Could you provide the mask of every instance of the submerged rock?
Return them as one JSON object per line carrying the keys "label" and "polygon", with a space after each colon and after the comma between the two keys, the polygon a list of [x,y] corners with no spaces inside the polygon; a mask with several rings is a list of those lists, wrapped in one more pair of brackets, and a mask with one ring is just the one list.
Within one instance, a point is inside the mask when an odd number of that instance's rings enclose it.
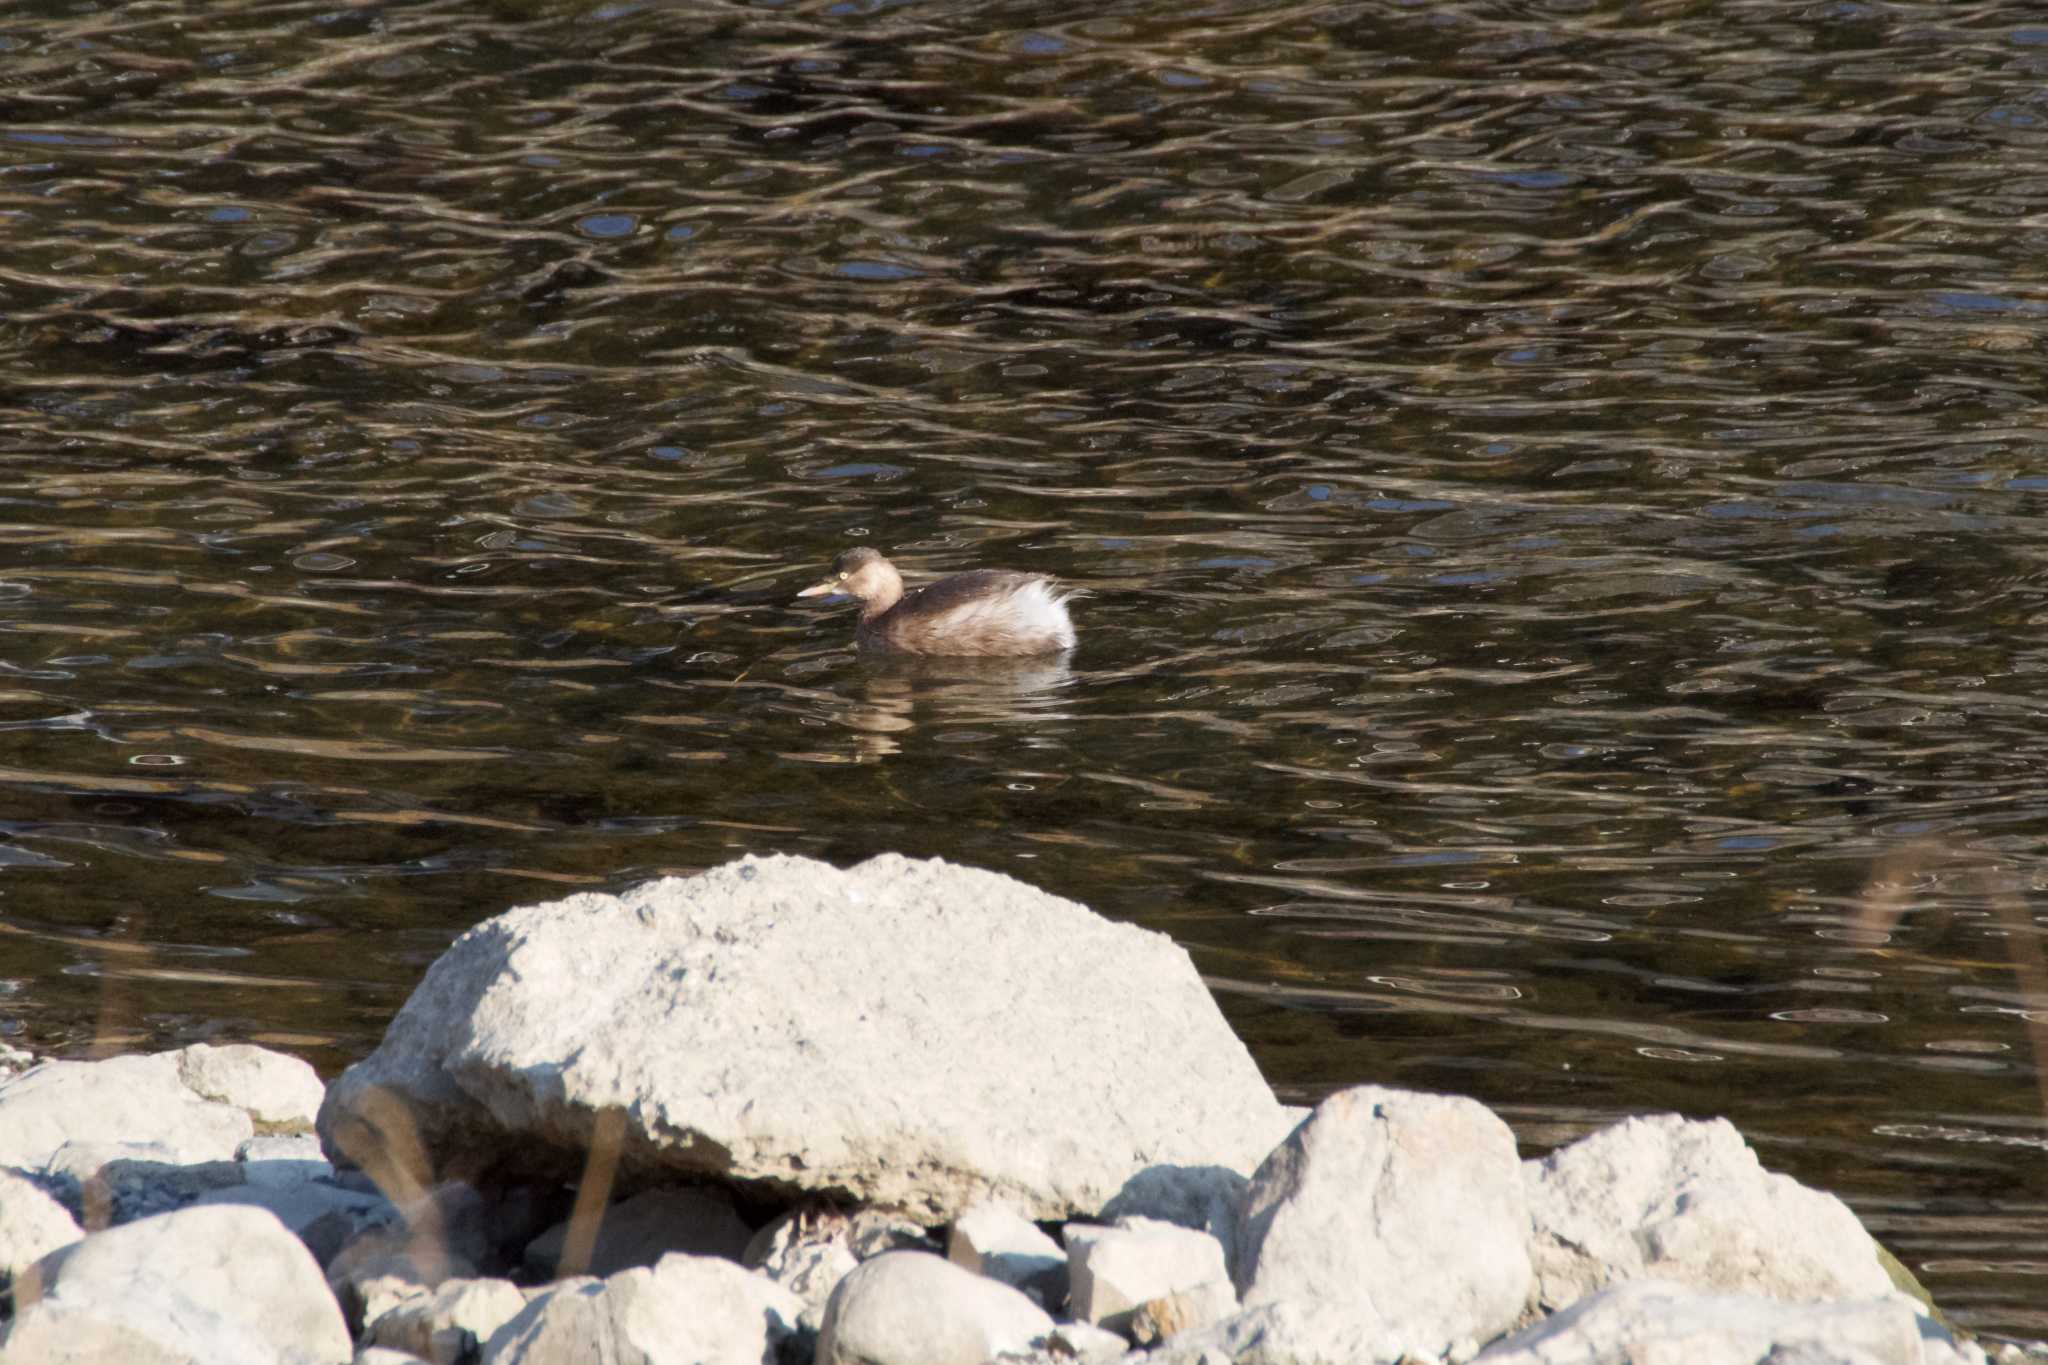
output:
{"label": "submerged rock", "polygon": [[1118,923],[999,874],[888,855],[844,871],[802,857],[751,858],[693,877],[515,910],[470,930],[433,966],[372,1055],[331,1086],[319,1125],[332,1156],[359,1145],[377,1093],[396,1097],[428,1150],[509,1172],[578,1170],[602,1114],[624,1115],[620,1162],[631,1177],[666,1171],[843,1195],[945,1221],[981,1198],[998,1199],[1037,1219],[1096,1212],[1137,1173],[1153,1165],[1222,1165],[1248,1173],[1286,1130],[1286,1117],[1181,949],[1164,936]]}

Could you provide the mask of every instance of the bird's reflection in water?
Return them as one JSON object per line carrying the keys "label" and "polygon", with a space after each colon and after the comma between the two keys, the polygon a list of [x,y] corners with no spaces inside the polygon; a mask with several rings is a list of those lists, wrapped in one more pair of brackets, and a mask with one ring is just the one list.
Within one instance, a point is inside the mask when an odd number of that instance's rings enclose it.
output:
{"label": "bird's reflection in water", "polygon": [[892,656],[862,660],[859,673],[849,680],[846,724],[857,733],[863,756],[883,757],[900,750],[895,737],[920,727],[1039,725],[1066,716],[1060,704],[1074,676],[1065,654],[1028,658],[991,658]]}

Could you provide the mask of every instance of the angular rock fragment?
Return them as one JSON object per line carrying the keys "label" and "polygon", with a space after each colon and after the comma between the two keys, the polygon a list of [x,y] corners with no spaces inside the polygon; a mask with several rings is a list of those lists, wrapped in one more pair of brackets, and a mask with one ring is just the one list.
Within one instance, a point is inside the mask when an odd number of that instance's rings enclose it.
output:
{"label": "angular rock fragment", "polygon": [[1191,1321],[1164,1329],[1163,1319],[1176,1317],[1177,1308],[1163,1301],[1180,1292],[1202,1291],[1183,1305],[1191,1318],[1199,1314],[1205,1323],[1237,1311],[1236,1294],[1230,1289],[1222,1246],[1206,1233],[1147,1219],[1128,1219],[1114,1228],[1069,1223],[1064,1231],[1069,1259],[1071,1310],[1076,1319],[1130,1335],[1134,1316],[1150,1301],[1161,1301],[1160,1315],[1153,1322],[1153,1339],[1195,1324]]}
{"label": "angular rock fragment", "polygon": [[1041,1306],[1056,1310],[1065,1300],[1067,1292],[1067,1253],[1037,1226],[1003,1205],[985,1202],[976,1204],[954,1220],[948,1236],[946,1258],[965,1269],[1020,1289]]}

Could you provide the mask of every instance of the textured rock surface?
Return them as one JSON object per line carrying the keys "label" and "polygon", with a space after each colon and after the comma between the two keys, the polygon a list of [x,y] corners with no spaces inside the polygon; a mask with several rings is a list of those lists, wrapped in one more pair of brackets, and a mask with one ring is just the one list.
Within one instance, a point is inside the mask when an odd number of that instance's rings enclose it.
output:
{"label": "textured rock surface", "polygon": [[[1119,1227],[1106,1227],[1069,1224],[1064,1231],[1069,1259],[1071,1313],[1076,1319],[1122,1332],[1129,1331],[1134,1314],[1150,1301],[1212,1285],[1221,1287],[1228,1304],[1217,1311],[1213,1291],[1189,1302],[1190,1311],[1201,1311],[1205,1322],[1237,1311],[1236,1297],[1227,1284],[1228,1274],[1221,1245],[1207,1234],[1172,1224],[1132,1218]],[[1162,1307],[1161,1315],[1171,1315],[1172,1307]]]}
{"label": "textured rock surface", "polygon": [[732,1263],[716,1258],[669,1254],[657,1266],[632,1268],[601,1280],[580,1277],[558,1283],[497,1330],[484,1348],[485,1365],[704,1365],[776,1364],[780,1343],[795,1331],[799,1305],[795,1297]]}
{"label": "textured rock surface", "polygon": [[1764,1170],[1737,1130],[1724,1120],[1700,1122],[1665,1115],[1619,1123],[1524,1166],[1533,1230],[1531,1253],[1543,1304],[1555,1308],[1613,1283],[1647,1276],[1702,1289],[1802,1301],[1880,1297],[1892,1289],[1873,1240],[1841,1200]]}
{"label": "textured rock surface", "polygon": [[235,1105],[204,1098],[188,1088],[182,1079],[179,1053],[116,1057],[94,1062],[46,1061],[0,1084],[0,1165],[40,1169],[67,1143],[108,1144],[146,1138],[166,1163],[187,1163],[232,1159],[239,1145],[255,1132],[249,1112]]}
{"label": "textured rock surface", "polygon": [[1527,1251],[1528,1217],[1521,1165],[1512,1133],[1501,1120],[1473,1100],[1360,1086],[1331,1096],[1273,1153],[1253,1178],[1240,1225],[1238,1287],[1247,1306],[1288,1298],[1306,1304],[1342,1304],[1365,1325],[1379,1324],[1402,1350],[1433,1357],[1464,1337],[1485,1340],[1516,1323],[1534,1285]]}
{"label": "textured rock surface", "polygon": [[801,857],[751,858],[690,878],[515,910],[472,929],[436,962],[373,1054],[330,1087],[320,1126],[331,1155],[376,1087],[398,1096],[433,1151],[458,1149],[506,1168],[578,1169],[599,1110],[627,1113],[626,1164],[772,1182],[912,1208],[937,1223],[986,1196],[1045,1220],[1096,1211],[1146,1166],[1223,1164],[1248,1172],[1286,1131],[1286,1117],[1180,949],[1164,936],[1114,922],[998,874],[886,855],[844,872]]}
{"label": "textured rock surface", "polygon": [[1026,1350],[1052,1330],[1054,1321],[1017,1290],[970,1273],[929,1252],[890,1252],[862,1264],[835,1288],[826,1312],[816,1359],[819,1365],[979,1365],[999,1353]]}
{"label": "textured rock surface", "polygon": [[[1923,1365],[1922,1321],[1906,1300],[1895,1298],[1820,1305],[1796,1305],[1760,1297],[1702,1294],[1663,1280],[1639,1280],[1616,1286],[1577,1303],[1484,1351],[1476,1360],[1484,1365],[1632,1365],[1636,1362],[1667,1362],[1686,1365],[1752,1365],[1765,1360],[1789,1365]],[[1932,1322],[1923,1324],[1936,1338],[1946,1337]]]}
{"label": "textured rock surface", "polygon": [[1065,1300],[1067,1289],[1067,1253],[1035,1224],[1005,1206],[982,1202],[958,1215],[949,1231],[946,1258],[970,1272],[993,1279],[1024,1291],[1043,1307],[1056,1308]]}
{"label": "textured rock surface", "polygon": [[12,1170],[0,1169],[0,1281],[9,1280],[50,1252],[80,1239],[84,1234],[73,1216],[38,1185]]}
{"label": "textured rock surface", "polygon": [[272,1215],[256,1209],[210,1207],[181,1210],[100,1232],[46,1258],[37,1268],[42,1296],[22,1307],[5,1341],[6,1360],[13,1362],[192,1360],[217,1365],[317,1365],[350,1361],[353,1350],[342,1316],[309,1252]]}
{"label": "textured rock surface", "polygon": [[185,1088],[200,1098],[240,1108],[258,1123],[291,1129],[310,1130],[324,1097],[324,1087],[313,1068],[301,1059],[248,1044],[213,1045],[194,1044],[168,1055],[178,1058],[179,1077]]}

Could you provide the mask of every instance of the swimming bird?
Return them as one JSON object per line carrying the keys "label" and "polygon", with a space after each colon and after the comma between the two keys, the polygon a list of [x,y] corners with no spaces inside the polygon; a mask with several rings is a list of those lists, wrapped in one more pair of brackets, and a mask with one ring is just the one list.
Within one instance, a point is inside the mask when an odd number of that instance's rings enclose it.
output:
{"label": "swimming bird", "polygon": [[910,654],[964,656],[1041,656],[1071,649],[1077,639],[1065,602],[1074,594],[1045,575],[987,569],[956,573],[906,593],[900,572],[875,549],[861,546],[839,554],[829,577],[797,594],[800,598],[838,593],[858,599],[863,604],[855,642],[863,648]]}

